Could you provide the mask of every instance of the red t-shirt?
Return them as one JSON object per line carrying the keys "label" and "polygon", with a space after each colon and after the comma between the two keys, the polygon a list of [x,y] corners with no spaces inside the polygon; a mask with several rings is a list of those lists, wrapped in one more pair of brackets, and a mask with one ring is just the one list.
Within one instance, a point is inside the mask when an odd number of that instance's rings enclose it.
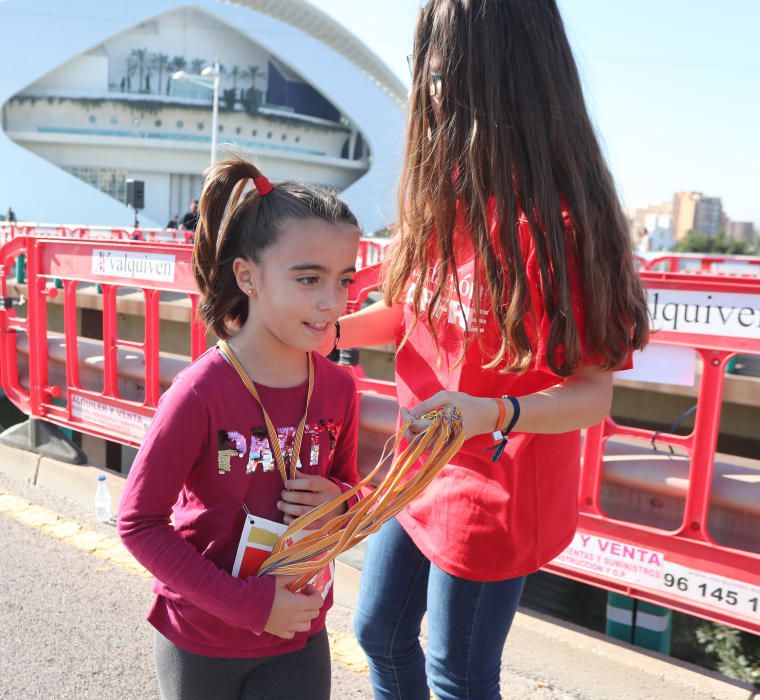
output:
{"label": "red t-shirt", "polygon": [[[453,575],[476,581],[502,580],[533,572],[561,552],[571,541],[577,523],[580,452],[580,430],[561,434],[512,433],[505,452],[496,464],[491,461],[493,441],[490,433],[471,438],[422,494],[397,517],[424,555],[441,569]],[[400,406],[410,408],[442,390],[461,391],[475,396],[498,397],[507,394],[519,397],[546,389],[564,381],[549,368],[547,350],[550,321],[543,307],[539,269],[530,230],[524,215],[519,217],[518,232],[530,292],[531,310],[526,318],[536,320],[527,329],[535,351],[532,367],[522,374],[504,374],[482,368],[499,348],[501,333],[493,317],[487,291],[481,292],[480,323],[474,319],[473,289],[474,255],[462,211],[458,210],[455,238],[455,258],[462,304],[470,332],[480,331],[484,351],[473,334],[463,362],[457,366],[465,335],[463,315],[452,280],[436,310],[433,329],[428,322],[426,301],[430,295],[423,292],[419,321],[396,358],[396,382]],[[583,338],[583,306],[575,266],[571,263],[574,315]],[[405,308],[405,327],[412,327],[411,287]],[[496,216],[492,208],[492,237],[496,237]],[[437,351],[431,335],[435,332],[440,345]]]}
{"label": "red t-shirt", "polygon": [[[231,575],[245,516],[244,503],[253,514],[281,523],[283,514],[275,508],[284,484],[272,458],[261,407],[248,391],[234,368],[214,347],[179,374],[163,397],[129,474],[120,507],[118,529],[125,546],[155,577],[153,588],[156,597],[147,618],[164,636],[188,652],[213,657],[261,657],[302,649],[308,637],[321,629],[332,600],[332,590],[310,630],[287,640],[263,632],[274,599],[274,578],[269,576],[240,579]],[[357,482],[357,412],[355,383],[349,373],[314,352],[315,379],[300,456],[303,473],[330,477],[346,491]],[[305,407],[307,384],[287,388],[256,386],[275,427],[282,447],[289,448]]]}

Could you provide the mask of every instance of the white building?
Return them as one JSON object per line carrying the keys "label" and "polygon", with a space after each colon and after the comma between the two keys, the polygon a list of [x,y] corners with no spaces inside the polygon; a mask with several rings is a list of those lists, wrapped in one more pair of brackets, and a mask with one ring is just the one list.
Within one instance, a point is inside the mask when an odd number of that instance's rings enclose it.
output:
{"label": "white building", "polygon": [[675,244],[671,230],[672,222],[672,205],[669,201],[656,204],[652,204],[642,207],[633,208],[627,211],[630,227],[631,238],[639,252],[666,250],[672,250]]}
{"label": "white building", "polygon": [[638,246],[639,252],[669,251],[675,248],[675,242],[671,228],[672,218],[671,214],[661,214],[654,212],[647,213],[643,220],[644,228],[643,226],[644,233]]}
{"label": "white building", "polygon": [[76,0],[63,4],[55,0],[7,0],[0,4],[0,22],[4,28],[0,51],[0,103],[3,109],[0,136],[0,212],[12,206],[20,220],[127,226],[134,216],[123,204],[126,179],[132,178],[145,181],[145,209],[140,218],[143,225],[164,225],[175,214],[181,215],[200,190],[200,175],[210,160],[212,91],[170,78],[177,69],[195,73],[219,59],[223,67],[218,134],[220,158],[228,144],[253,156],[270,180],[301,179],[338,188],[370,232],[393,220],[395,187],[400,169],[406,90],[396,76],[359,39],[304,0],[196,0],[188,2],[141,0],[119,3]]}

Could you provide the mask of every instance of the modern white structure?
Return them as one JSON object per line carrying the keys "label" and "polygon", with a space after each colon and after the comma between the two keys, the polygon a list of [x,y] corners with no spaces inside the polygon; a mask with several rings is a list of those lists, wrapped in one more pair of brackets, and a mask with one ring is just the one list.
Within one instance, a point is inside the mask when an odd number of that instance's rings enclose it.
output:
{"label": "modern white structure", "polygon": [[134,214],[123,205],[125,182],[129,177],[145,181],[145,205],[141,224],[163,226],[176,214],[182,215],[199,192],[201,173],[208,164],[211,141],[211,91],[171,78],[178,69],[197,74],[218,59],[223,71],[218,129],[219,155],[231,147],[253,156],[271,180],[300,179],[339,188],[369,233],[392,221],[401,157],[406,89],[399,79],[370,50],[343,27],[304,0],[130,0],[129,4],[94,0],[6,0],[0,4],[3,40],[0,44],[0,104],[2,108],[0,140],[0,213],[12,206],[19,220],[102,225],[129,225]]}

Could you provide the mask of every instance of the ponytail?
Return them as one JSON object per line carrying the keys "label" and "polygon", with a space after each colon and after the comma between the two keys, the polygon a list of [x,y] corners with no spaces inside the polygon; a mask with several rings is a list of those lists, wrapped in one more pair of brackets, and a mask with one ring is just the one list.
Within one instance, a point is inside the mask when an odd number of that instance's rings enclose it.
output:
{"label": "ponytail", "polygon": [[224,319],[247,317],[247,304],[245,296],[238,286],[231,264],[237,254],[230,258],[225,253],[239,251],[239,245],[230,240],[236,233],[229,224],[235,215],[245,188],[249,181],[262,177],[261,172],[251,163],[242,158],[234,157],[213,165],[206,171],[202,193],[199,202],[199,217],[195,238],[192,262],[193,273],[202,298],[199,308],[200,319],[219,337],[226,338],[230,336]]}
{"label": "ponytail", "polygon": [[193,272],[201,297],[198,313],[202,321],[220,338],[230,338],[230,324],[240,327],[248,318],[248,298],[239,287],[231,264],[239,256],[259,263],[262,251],[275,243],[285,220],[304,220],[316,218],[330,222],[358,226],[356,218],[347,206],[331,190],[292,182],[283,182],[274,187],[254,164],[239,156],[233,156],[206,169],[199,204],[199,220],[196,231],[192,261]]}

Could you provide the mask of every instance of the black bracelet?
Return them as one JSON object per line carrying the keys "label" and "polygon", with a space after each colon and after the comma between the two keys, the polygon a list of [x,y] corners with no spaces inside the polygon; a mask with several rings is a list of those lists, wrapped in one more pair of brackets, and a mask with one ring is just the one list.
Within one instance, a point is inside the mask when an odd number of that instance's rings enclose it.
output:
{"label": "black bracelet", "polygon": [[497,462],[503,453],[508,443],[509,435],[519,419],[520,413],[520,405],[518,399],[512,396],[504,395],[501,399],[508,399],[511,403],[513,407],[513,416],[505,429],[494,431],[492,434],[494,439],[499,442],[486,450],[493,450],[494,452],[491,458],[491,462]]}
{"label": "black bracelet", "polygon": [[329,354],[331,354],[337,350],[339,341],[341,336],[340,325],[339,321],[336,320],[335,325],[335,329],[336,333],[333,346]]}

